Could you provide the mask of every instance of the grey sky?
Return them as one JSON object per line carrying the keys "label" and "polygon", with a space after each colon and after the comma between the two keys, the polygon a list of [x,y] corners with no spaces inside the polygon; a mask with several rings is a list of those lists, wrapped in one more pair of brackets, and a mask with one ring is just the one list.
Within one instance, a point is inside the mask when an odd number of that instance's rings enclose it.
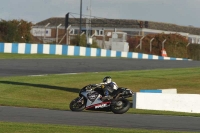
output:
{"label": "grey sky", "polygon": [[[200,18],[198,13],[200,12],[200,0],[81,0],[83,1],[83,6],[82,8],[83,14],[90,14],[87,10],[87,6],[89,6],[91,1],[92,9],[92,16],[102,17],[106,18],[125,19],[134,19],[152,21],[170,23],[181,25],[185,26],[192,25],[196,27],[200,27]],[[65,17],[65,14],[69,12],[76,13],[80,14],[80,0],[0,0],[0,19],[8,20],[17,19],[23,19],[35,23],[46,19],[52,17]]]}

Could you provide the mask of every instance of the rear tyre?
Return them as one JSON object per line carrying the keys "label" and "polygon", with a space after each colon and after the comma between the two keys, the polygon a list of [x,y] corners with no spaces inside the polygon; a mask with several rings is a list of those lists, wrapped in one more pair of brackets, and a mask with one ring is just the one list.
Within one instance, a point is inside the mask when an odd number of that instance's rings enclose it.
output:
{"label": "rear tyre", "polygon": [[84,99],[80,100],[79,101],[80,97],[77,97],[77,98],[71,101],[70,106],[70,110],[73,111],[81,111],[85,109],[85,100]]}
{"label": "rear tyre", "polygon": [[121,98],[120,99],[114,100],[111,104],[111,111],[116,114],[122,114],[128,111],[130,107],[130,103],[127,99]]}

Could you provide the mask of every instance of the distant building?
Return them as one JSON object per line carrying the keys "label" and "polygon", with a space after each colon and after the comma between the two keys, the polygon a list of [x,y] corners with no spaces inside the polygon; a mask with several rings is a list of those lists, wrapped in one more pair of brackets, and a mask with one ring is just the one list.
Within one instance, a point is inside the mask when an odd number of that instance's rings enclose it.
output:
{"label": "distant building", "polygon": [[[174,24],[155,22],[138,20],[116,19],[92,18],[91,21],[89,28],[88,27],[88,20],[85,18],[83,18],[82,21],[81,29],[81,33],[84,32],[88,34],[89,31],[90,36],[97,40],[97,41],[100,46],[103,42],[103,38],[104,40],[106,35],[108,37],[112,35],[108,35],[108,33],[117,32],[124,32],[129,36],[144,36],[148,34],[163,33],[168,34],[172,33],[176,33],[186,37],[190,43],[196,43],[200,44],[200,28],[195,27],[191,26],[182,26]],[[47,19],[37,23],[32,27],[32,34],[36,37],[41,40],[45,43],[68,44],[70,44],[70,40],[74,35],[79,34],[80,27],[79,18],[69,18],[67,21],[65,17],[53,17],[48,19]],[[67,22],[67,28],[66,25],[66,20]]]}

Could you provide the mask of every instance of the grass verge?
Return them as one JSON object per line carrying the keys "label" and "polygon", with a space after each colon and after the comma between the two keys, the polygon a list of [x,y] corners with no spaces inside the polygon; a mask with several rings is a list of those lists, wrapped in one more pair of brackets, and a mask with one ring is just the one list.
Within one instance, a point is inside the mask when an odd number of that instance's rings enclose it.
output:
{"label": "grass verge", "polygon": [[[110,72],[91,73],[87,73],[63,75],[58,75],[34,76],[5,77],[0,77],[0,105],[11,106],[19,106],[26,107],[43,108],[63,110],[69,110],[69,104],[71,100],[77,97],[79,90],[83,87],[88,84],[99,83],[105,75],[110,75],[117,84],[122,87],[126,87],[130,89],[135,92],[137,92],[141,89],[154,89],[177,88],[178,93],[185,93],[200,94],[200,68],[186,68],[182,69],[148,70],[140,71],[142,70],[132,71]],[[175,112],[158,111],[146,110],[130,109],[127,113],[148,114],[157,114],[191,116],[200,116],[200,114],[183,113]],[[129,100],[132,101],[131,97]]]}
{"label": "grass verge", "polygon": [[101,57],[94,57],[78,56],[73,56],[61,55],[41,54],[18,54],[4,53],[0,53],[0,59],[30,59],[34,58],[35,59],[39,58],[37,59],[44,58],[103,58]]}
{"label": "grass verge", "polygon": [[[34,124],[20,123],[16,123],[0,122],[0,125],[1,133],[39,133],[81,133],[79,132],[84,133],[122,133],[180,133],[182,132],[174,131],[170,131],[152,130],[132,129],[116,128],[97,127],[81,126],[76,126],[58,125],[40,124]],[[184,133],[188,133],[190,132],[186,132]]]}
{"label": "grass verge", "polygon": [[[39,77],[22,76],[18,77],[0,77],[0,105],[28,107],[41,108],[56,109],[61,110],[69,110],[69,104],[71,100],[78,96],[79,89],[86,85],[92,83],[99,83],[105,75],[111,75],[116,83],[117,82],[119,86],[127,87],[136,92],[142,89],[174,88],[178,88],[178,93],[185,93],[200,94],[200,68],[188,68],[186,69],[176,69],[154,70],[135,71],[113,72],[91,73],[85,73],[74,75],[50,75]],[[127,129],[92,127],[72,126],[60,125],[36,124],[20,123],[0,122],[0,129],[1,133],[23,133],[27,132],[32,133],[38,132],[36,133],[58,133],[62,132],[76,133],[81,131],[81,133],[98,133],[102,132],[109,133],[152,133],[178,133],[180,132],[170,131],[149,130],[131,129]],[[49,55],[31,55],[9,54],[0,54],[0,59],[8,59],[41,58],[77,58],[73,56]],[[177,112],[160,111],[146,110],[130,109],[127,113],[144,114],[169,115],[193,116],[200,117],[200,114],[183,113]],[[132,100],[131,98],[128,100]]]}

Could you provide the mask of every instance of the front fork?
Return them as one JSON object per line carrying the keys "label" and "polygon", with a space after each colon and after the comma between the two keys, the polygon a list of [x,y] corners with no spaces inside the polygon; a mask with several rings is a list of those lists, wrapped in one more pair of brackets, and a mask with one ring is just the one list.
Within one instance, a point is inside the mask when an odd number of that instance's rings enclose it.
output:
{"label": "front fork", "polygon": [[77,103],[85,104],[84,103],[84,97],[80,97],[77,99]]}

